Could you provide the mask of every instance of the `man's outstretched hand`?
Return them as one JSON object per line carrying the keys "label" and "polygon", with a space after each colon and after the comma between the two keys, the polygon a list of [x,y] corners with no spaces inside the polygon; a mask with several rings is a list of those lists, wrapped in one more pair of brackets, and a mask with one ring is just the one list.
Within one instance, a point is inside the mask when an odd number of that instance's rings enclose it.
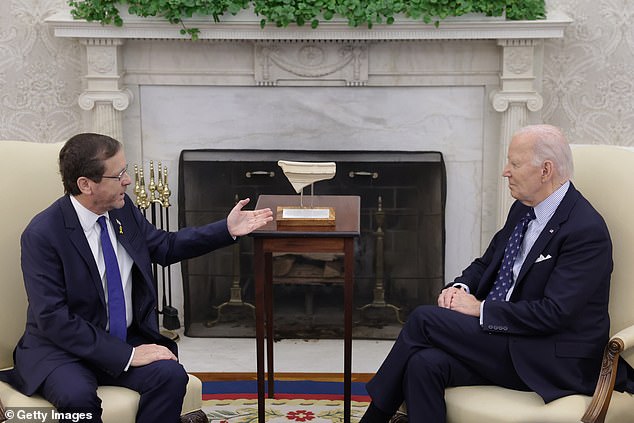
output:
{"label": "man's outstretched hand", "polygon": [[236,204],[227,217],[227,226],[230,234],[234,237],[246,235],[272,221],[273,219],[272,212],[269,208],[250,211],[241,210],[246,206],[251,199],[247,198],[241,200]]}

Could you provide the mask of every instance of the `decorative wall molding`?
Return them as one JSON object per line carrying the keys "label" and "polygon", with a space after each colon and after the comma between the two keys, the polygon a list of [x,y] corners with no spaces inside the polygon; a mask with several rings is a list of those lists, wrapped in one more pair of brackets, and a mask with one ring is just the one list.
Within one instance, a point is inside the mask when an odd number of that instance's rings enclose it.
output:
{"label": "decorative wall molding", "polygon": [[95,107],[95,104],[102,103],[109,103],[116,111],[123,111],[127,109],[134,97],[132,93],[129,89],[125,88],[119,91],[84,91],[79,97],[78,101],[79,105],[83,110],[90,111]]}
{"label": "decorative wall molding", "polygon": [[281,79],[287,83],[291,81],[314,81],[322,84],[327,83],[350,86],[363,86],[367,84],[368,78],[368,57],[366,45],[357,43],[338,43],[318,41],[296,43],[272,42],[256,42],[255,47],[254,76],[257,85],[269,86],[278,84]]}
{"label": "decorative wall molding", "polygon": [[[216,23],[208,19],[197,19],[193,18],[185,20],[185,26],[199,28],[200,32],[198,36],[200,40],[403,40],[458,40],[481,39],[503,39],[507,38],[528,39],[561,38],[565,28],[571,20],[563,13],[548,13],[548,19],[533,21],[509,21],[495,17],[470,16],[450,18],[443,21],[439,26],[403,19],[391,24],[374,24],[371,30],[363,26],[352,28],[343,20],[334,20],[322,23],[315,29],[293,25],[283,28],[268,26],[261,29],[259,17],[248,11],[242,11],[234,16],[228,15],[222,17],[222,21]],[[103,25],[99,23],[73,20],[68,11],[63,11],[47,19],[48,23],[54,27],[55,36],[65,38],[172,39],[188,39],[189,35],[180,34],[180,26],[170,24],[163,19],[150,17],[143,18],[121,11],[121,16],[125,23],[122,27]]]}
{"label": "decorative wall molding", "polygon": [[511,104],[517,104],[525,106],[530,112],[537,112],[541,110],[543,105],[543,99],[541,95],[535,91],[531,92],[512,92],[494,91],[490,97],[493,108],[499,113],[506,112]]}

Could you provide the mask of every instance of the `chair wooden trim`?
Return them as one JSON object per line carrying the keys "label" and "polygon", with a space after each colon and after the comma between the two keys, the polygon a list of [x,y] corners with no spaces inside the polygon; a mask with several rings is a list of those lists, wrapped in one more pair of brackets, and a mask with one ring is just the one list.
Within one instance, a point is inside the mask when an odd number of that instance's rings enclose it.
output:
{"label": "chair wooden trim", "polygon": [[207,415],[201,410],[197,410],[180,416],[180,423],[208,423],[209,421]]}
{"label": "chair wooden trim", "polygon": [[581,420],[583,423],[604,423],[612,396],[614,389],[619,358],[622,352],[626,350],[627,346],[634,344],[634,326],[630,326],[614,335],[610,340],[605,348],[602,361],[602,366],[600,374],[592,400]]}

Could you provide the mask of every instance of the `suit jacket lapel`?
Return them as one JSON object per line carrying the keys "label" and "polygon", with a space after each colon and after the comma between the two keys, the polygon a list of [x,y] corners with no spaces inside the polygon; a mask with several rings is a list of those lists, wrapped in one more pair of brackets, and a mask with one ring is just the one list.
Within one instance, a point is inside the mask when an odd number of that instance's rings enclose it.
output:
{"label": "suit jacket lapel", "polygon": [[574,205],[579,197],[579,193],[571,182],[569,188],[562,201],[549,221],[542,231],[529,252],[523,264],[517,279],[516,285],[520,283],[525,275],[543,251],[546,246],[558,231],[562,223],[567,220]]}
{"label": "suit jacket lapel", "polygon": [[65,228],[71,242],[75,247],[80,257],[85,263],[89,270],[93,284],[98,293],[103,306],[106,305],[103,286],[95,260],[85,236],[77,215],[68,195],[65,195],[60,201]]}

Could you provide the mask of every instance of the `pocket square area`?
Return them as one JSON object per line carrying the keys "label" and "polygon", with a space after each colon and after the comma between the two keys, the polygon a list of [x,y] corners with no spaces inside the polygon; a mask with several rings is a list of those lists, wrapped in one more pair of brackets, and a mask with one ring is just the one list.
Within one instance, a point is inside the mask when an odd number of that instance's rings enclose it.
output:
{"label": "pocket square area", "polygon": [[536,260],[535,263],[538,263],[552,258],[553,257],[549,254],[545,256],[541,254],[540,255]]}

